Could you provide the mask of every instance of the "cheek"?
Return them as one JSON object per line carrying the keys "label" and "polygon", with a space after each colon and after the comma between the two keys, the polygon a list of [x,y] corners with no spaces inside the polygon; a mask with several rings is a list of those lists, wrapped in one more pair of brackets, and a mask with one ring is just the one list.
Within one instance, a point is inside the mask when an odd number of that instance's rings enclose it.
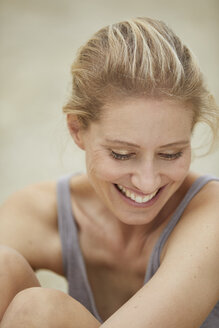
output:
{"label": "cheek", "polygon": [[89,176],[95,177],[106,181],[111,181],[109,182],[115,181],[123,175],[125,174],[124,169],[124,167],[115,161],[111,156],[100,151],[100,152],[91,153],[87,153],[86,156],[86,160],[87,172]]}
{"label": "cheek", "polygon": [[174,163],[173,161],[172,165],[169,165],[168,170],[169,170],[169,174],[172,178],[172,179],[176,181],[184,179],[188,172],[190,167],[191,159],[191,153],[189,152],[181,158],[176,162]]}

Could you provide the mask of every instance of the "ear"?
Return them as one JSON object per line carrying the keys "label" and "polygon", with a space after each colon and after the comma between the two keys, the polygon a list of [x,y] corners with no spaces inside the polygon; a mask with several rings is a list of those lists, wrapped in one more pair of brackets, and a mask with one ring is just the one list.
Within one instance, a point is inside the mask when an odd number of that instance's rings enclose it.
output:
{"label": "ear", "polygon": [[83,135],[83,130],[81,124],[78,119],[76,115],[71,114],[67,114],[67,123],[69,131],[75,142],[80,148],[84,150]]}

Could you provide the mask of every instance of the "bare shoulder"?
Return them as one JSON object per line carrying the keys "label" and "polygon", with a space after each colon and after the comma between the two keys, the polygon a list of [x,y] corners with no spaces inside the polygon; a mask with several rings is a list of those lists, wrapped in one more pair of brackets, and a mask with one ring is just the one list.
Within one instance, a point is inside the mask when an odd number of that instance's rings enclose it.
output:
{"label": "bare shoulder", "polygon": [[[198,232],[200,233],[207,234],[207,232],[211,227],[216,232],[217,229],[219,229],[219,181],[215,180],[211,180],[205,185],[201,189],[193,198],[188,205],[183,214],[181,218],[172,235],[176,232],[177,233],[183,229],[183,227],[193,230],[199,226]],[[202,232],[201,227],[204,225],[209,227],[209,229],[204,229]]]}
{"label": "bare shoulder", "polygon": [[7,216],[8,225],[10,220],[14,222],[18,221],[22,222],[23,219],[30,222],[35,221],[39,222],[43,222],[43,224],[52,226],[55,222],[55,209],[56,205],[55,188],[55,182],[42,182],[27,186],[20,190],[12,194],[2,205],[0,211],[1,218],[0,221],[1,223],[5,221]]}
{"label": "bare shoulder", "polygon": [[7,245],[16,249],[23,255],[24,255],[34,269],[47,268],[56,271],[60,271],[55,262],[60,263],[61,249],[57,226],[56,181],[48,181],[46,182],[42,182],[28,186],[16,192],[7,199],[0,208],[0,243]]}
{"label": "bare shoulder", "polygon": [[194,208],[192,209],[198,208],[201,204],[210,210],[211,210],[212,205],[217,206],[217,204],[219,208],[218,196],[219,188],[219,180],[218,180],[214,179],[216,180],[211,180],[207,182],[195,196],[188,207],[190,209]]}
{"label": "bare shoulder", "polygon": [[[180,220],[168,239],[168,248],[171,244],[176,242],[178,238],[183,238],[184,234],[185,233],[189,234],[190,231],[193,235],[193,239],[195,242],[195,236],[200,236],[204,240],[210,238],[209,242],[214,240],[219,242],[218,233],[219,235],[219,181],[215,180],[212,180],[202,187],[202,188],[194,197],[190,202],[184,212]],[[211,238],[215,235],[216,240]]]}
{"label": "bare shoulder", "polygon": [[[219,264],[218,260],[219,256],[219,181],[213,180],[207,183],[195,196],[188,205],[176,227],[175,227],[166,244],[165,251],[162,261],[166,258],[166,260],[176,262],[175,265],[179,261],[178,256],[185,262],[185,270],[189,270],[192,268],[191,264],[193,264],[193,268],[203,268],[203,277],[205,273],[207,278],[214,282],[219,298],[219,283],[218,279],[219,271]],[[190,268],[186,267],[186,266],[190,266]]]}

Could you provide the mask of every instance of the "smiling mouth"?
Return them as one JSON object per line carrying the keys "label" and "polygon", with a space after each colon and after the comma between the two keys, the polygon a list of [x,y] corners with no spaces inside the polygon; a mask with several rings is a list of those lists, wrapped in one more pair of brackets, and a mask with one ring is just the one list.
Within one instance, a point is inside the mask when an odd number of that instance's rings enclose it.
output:
{"label": "smiling mouth", "polygon": [[115,184],[116,188],[126,197],[139,204],[145,204],[149,202],[151,200],[158,194],[161,189],[162,188],[157,189],[155,192],[148,195],[140,196],[140,195],[133,192],[120,185]]}

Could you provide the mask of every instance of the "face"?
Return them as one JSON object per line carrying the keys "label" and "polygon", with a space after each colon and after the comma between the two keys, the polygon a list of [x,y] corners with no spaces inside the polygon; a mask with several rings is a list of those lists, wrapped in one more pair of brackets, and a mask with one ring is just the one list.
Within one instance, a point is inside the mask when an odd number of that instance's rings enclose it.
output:
{"label": "face", "polygon": [[187,175],[190,164],[190,141],[192,126],[192,111],[181,104],[165,100],[158,100],[139,98],[132,98],[107,104],[103,109],[103,114],[99,122],[91,123],[88,130],[80,132],[79,139],[86,153],[87,174],[92,185],[102,201],[113,214],[124,223],[137,225],[151,222],[157,215],[178,189]]}

